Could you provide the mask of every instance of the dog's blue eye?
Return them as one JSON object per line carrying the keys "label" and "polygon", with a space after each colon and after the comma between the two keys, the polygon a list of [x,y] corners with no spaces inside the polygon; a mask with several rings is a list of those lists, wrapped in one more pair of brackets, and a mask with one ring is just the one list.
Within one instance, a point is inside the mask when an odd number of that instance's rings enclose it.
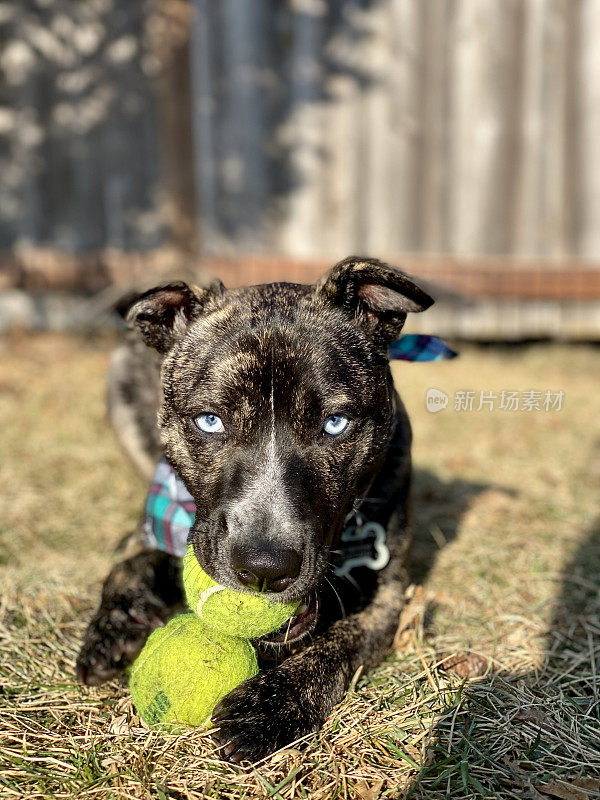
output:
{"label": "dog's blue eye", "polygon": [[225,429],[222,420],[217,415],[210,413],[206,413],[198,416],[194,419],[196,426],[202,431],[206,433],[220,433]]}
{"label": "dog's blue eye", "polygon": [[323,428],[324,432],[330,435],[335,436],[340,434],[348,428],[349,420],[345,415],[339,414],[333,414],[326,419]]}

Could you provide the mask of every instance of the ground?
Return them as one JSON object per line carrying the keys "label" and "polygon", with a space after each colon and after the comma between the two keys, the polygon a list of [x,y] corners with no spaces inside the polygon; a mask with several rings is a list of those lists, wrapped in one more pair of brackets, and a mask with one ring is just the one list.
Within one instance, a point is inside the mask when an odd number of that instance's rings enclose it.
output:
{"label": "ground", "polygon": [[[0,784],[3,798],[315,798],[572,798],[576,800],[600,795],[600,590],[600,520],[597,489],[600,476],[599,349],[584,346],[536,345],[508,348],[464,346],[459,360],[437,364],[396,364],[393,371],[414,423],[416,545],[412,599],[402,621],[395,652],[374,673],[357,675],[345,702],[335,711],[322,732],[241,773],[221,761],[206,731],[174,736],[149,732],[136,717],[125,686],[117,681],[98,689],[79,688],[73,680],[74,661],[83,628],[98,597],[101,578],[117,557],[120,540],[137,524],[145,487],[123,456],[104,419],[104,375],[113,341],[109,337],[15,336],[0,341],[0,562]],[[499,410],[500,392],[534,390],[564,391],[561,410],[532,410]],[[433,386],[450,396],[447,408],[435,414],[425,410],[425,392]],[[455,410],[456,391],[476,391],[473,410]],[[480,391],[497,393],[494,410],[478,408]]]}

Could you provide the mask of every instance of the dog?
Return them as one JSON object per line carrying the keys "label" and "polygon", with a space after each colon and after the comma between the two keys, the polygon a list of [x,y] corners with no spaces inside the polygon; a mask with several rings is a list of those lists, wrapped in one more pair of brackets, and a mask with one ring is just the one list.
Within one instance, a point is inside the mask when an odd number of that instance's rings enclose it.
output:
{"label": "dog", "polygon": [[[411,430],[407,413],[394,387],[387,355],[388,344],[398,338],[408,313],[425,311],[434,300],[401,271],[375,259],[350,257],[337,264],[313,286],[281,283],[226,290],[218,280],[203,288],[176,282],[147,291],[132,305],[127,318],[136,336],[118,351],[111,371],[109,398],[112,419],[126,447],[145,475],[163,454],[194,499],[197,514],[189,536],[199,563],[220,584],[243,591],[263,591],[279,601],[301,601],[299,611],[286,628],[255,642],[263,670],[225,696],[214,712],[215,736],[228,760],[253,762],[321,727],[334,706],[341,701],[358,668],[371,668],[383,658],[392,644],[407,587],[410,543]],[[103,586],[101,604],[87,630],[76,668],[81,683],[96,684],[113,676],[133,661],[151,630],[164,622],[183,604],[179,557],[147,548],[114,567]],[[385,537],[384,557],[376,567],[360,557],[351,572],[334,566],[344,554],[343,536],[353,518],[355,534],[365,520]]]}

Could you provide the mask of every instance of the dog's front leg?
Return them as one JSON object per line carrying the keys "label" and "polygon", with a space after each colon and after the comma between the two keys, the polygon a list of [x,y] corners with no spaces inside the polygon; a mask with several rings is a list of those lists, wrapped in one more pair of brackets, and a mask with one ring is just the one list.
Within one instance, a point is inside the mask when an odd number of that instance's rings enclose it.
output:
{"label": "dog's front leg", "polygon": [[77,676],[80,683],[97,685],[111,678],[124,668],[130,665],[143,646],[149,633],[155,628],[164,624],[183,602],[183,590],[181,578],[181,559],[158,550],[144,550],[114,567],[104,582],[100,606],[88,626],[77,661]]}
{"label": "dog's front leg", "polygon": [[335,705],[341,701],[357,669],[362,665],[367,668],[376,664],[384,657],[392,643],[403,603],[405,583],[401,579],[387,580],[379,587],[372,602],[365,610],[335,623],[302,652],[289,658],[276,668],[263,672],[242,684],[224,698],[214,712],[213,722],[219,726],[216,736],[226,757],[238,763],[247,760],[254,762],[297,739],[320,728]]}

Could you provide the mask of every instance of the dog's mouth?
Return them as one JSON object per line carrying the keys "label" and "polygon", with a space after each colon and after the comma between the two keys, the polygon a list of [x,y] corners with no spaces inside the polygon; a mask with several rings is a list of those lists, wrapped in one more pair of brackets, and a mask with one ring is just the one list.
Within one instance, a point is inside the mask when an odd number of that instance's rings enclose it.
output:
{"label": "dog's mouth", "polygon": [[318,615],[318,601],[316,595],[311,595],[300,603],[294,615],[287,621],[278,630],[261,640],[271,644],[284,644],[291,643],[299,639],[311,631],[315,626]]}

